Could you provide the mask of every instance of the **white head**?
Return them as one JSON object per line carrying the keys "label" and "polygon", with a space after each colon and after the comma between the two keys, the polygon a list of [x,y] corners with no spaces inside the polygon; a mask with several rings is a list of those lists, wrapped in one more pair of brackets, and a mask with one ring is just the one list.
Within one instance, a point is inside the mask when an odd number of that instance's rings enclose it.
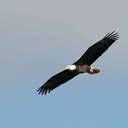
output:
{"label": "white head", "polygon": [[67,70],[71,70],[72,71],[76,69],[76,66],[74,65],[68,65],[64,68]]}

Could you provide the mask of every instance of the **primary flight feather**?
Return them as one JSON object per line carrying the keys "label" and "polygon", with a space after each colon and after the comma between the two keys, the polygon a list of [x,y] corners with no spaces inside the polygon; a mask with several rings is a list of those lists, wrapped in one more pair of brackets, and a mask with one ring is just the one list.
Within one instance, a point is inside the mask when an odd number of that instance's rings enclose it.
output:
{"label": "primary flight feather", "polygon": [[114,31],[111,33],[106,34],[106,36],[101,40],[96,43],[87,49],[87,51],[81,56],[79,60],[74,63],[74,64],[66,66],[65,70],[53,76],[37,90],[39,94],[46,94],[57,87],[73,78],[74,77],[81,73],[85,73],[94,74],[98,73],[101,71],[98,69],[94,69],[91,67],[91,63],[92,65],[98,58],[99,57],[113,44],[117,39],[118,41],[119,35]]}

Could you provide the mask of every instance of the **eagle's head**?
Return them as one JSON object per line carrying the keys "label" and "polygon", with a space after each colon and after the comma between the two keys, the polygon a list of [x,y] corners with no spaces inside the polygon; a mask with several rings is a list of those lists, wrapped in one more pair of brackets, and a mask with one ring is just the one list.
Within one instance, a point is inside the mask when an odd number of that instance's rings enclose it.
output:
{"label": "eagle's head", "polygon": [[64,68],[67,70],[73,71],[76,70],[76,66],[74,65],[68,65]]}

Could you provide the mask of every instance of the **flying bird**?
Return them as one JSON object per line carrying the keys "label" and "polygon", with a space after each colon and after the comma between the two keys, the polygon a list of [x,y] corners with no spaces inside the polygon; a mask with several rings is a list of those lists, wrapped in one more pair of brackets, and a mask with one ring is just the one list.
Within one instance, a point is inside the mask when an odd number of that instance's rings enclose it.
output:
{"label": "flying bird", "polygon": [[45,95],[57,87],[63,84],[71,79],[76,76],[82,73],[96,74],[100,72],[100,70],[99,69],[95,69],[91,66],[98,58],[99,57],[112,45],[115,41],[119,39],[119,34],[114,31],[111,33],[107,33],[104,38],[103,38],[99,41],[87,49],[87,51],[81,56],[79,60],[74,63],[70,65],[67,65],[63,71],[53,76],[45,83],[40,87],[39,87],[37,91],[39,95],[40,94]]}

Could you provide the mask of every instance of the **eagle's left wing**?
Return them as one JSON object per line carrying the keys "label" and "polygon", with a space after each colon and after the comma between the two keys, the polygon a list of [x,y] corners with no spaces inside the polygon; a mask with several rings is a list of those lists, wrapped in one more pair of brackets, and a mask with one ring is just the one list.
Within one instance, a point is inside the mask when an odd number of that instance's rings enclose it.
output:
{"label": "eagle's left wing", "polygon": [[117,39],[118,41],[119,36],[117,32],[116,34],[114,30],[112,33],[108,33],[103,39],[93,45],[87,49],[87,51],[82,55],[78,61],[73,64],[80,65],[85,65],[83,64],[91,65],[92,63],[96,61],[96,59],[102,55]]}

